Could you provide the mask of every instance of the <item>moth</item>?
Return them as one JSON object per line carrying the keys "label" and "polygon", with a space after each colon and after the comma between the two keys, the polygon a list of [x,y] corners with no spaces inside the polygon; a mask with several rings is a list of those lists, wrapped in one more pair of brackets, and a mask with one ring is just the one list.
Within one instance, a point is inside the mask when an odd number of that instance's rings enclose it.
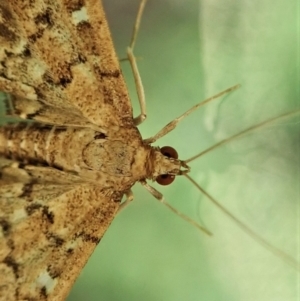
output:
{"label": "moth", "polygon": [[[12,94],[8,107],[25,119],[31,119],[41,122],[39,126],[19,124],[13,128],[7,127],[1,130],[1,152],[8,160],[1,161],[1,194],[3,198],[1,222],[3,239],[1,249],[1,274],[6,276],[0,292],[7,294],[6,299],[62,300],[67,296],[70,287],[116,213],[125,191],[130,199],[130,188],[135,182],[148,176],[156,178],[161,174],[179,174],[184,162],[166,157],[157,149],[152,153],[148,145],[144,145],[133,119],[131,107],[117,59],[114,53],[102,8],[98,1],[66,2],[54,6],[42,1],[37,3],[18,2],[1,4],[2,29],[1,34],[2,64],[0,90]],[[147,165],[157,161],[157,169]]]}
{"label": "moth", "polygon": [[0,134],[1,174],[1,271],[0,295],[7,300],[63,300],[67,295],[71,286],[118,210],[122,196],[126,193],[128,201],[132,198],[130,189],[136,181],[142,181],[147,188],[146,178],[155,179],[162,175],[184,174],[189,169],[185,162],[164,155],[159,148],[152,148],[149,142],[144,142],[136,126],[142,120],[144,112],[134,120],[128,95],[118,62],[115,54],[102,7],[100,1],[65,1],[54,5],[46,1],[7,1],[1,3],[1,67],[0,90],[12,95],[7,102],[7,109],[24,119],[38,121],[38,123],[21,123],[1,128]]}

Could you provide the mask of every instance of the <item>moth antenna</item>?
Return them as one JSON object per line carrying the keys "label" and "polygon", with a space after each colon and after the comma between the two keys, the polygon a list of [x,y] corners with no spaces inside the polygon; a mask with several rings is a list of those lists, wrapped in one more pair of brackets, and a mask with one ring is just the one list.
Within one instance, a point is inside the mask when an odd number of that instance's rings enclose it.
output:
{"label": "moth antenna", "polygon": [[260,123],[250,127],[230,137],[224,139],[203,151],[196,155],[184,161],[188,163],[196,159],[213,150],[228,143],[245,135],[248,134],[252,133],[272,124],[279,121],[279,120],[283,120],[288,119],[299,114],[300,114],[300,109],[297,110],[292,112],[285,113],[276,117],[273,117]]}
{"label": "moth antenna", "polygon": [[201,102],[195,105],[180,116],[176,118],[170,122],[165,126],[156,134],[148,139],[144,139],[145,144],[151,144],[167,134],[171,131],[175,129],[179,122],[181,121],[189,115],[194,111],[200,107],[214,100],[239,88],[241,84],[236,84],[238,85],[233,86],[222,91],[218,93],[213,96],[208,98]]}
{"label": "moth antenna", "polygon": [[146,110],[146,101],[145,96],[144,89],[139,71],[137,65],[136,61],[137,61],[135,56],[133,52],[138,32],[140,25],[141,20],[145,5],[147,1],[148,0],[142,0],[140,4],[136,20],[134,26],[131,42],[128,48],[127,49],[127,56],[130,63],[133,74],[134,79],[137,93],[140,106],[141,112],[138,116],[133,119],[136,126],[141,124],[146,118],[147,117]]}
{"label": "moth antenna", "polygon": [[164,205],[174,213],[186,221],[191,224],[198,229],[202,231],[206,234],[210,236],[212,236],[212,234],[209,230],[202,226],[194,220],[189,217],[181,212],[165,201],[165,200],[162,194],[153,187],[149,185],[146,181],[140,181],[141,184],[157,199]]}
{"label": "moth antenna", "polygon": [[227,209],[222,205],[215,199],[206,191],[194,180],[188,175],[184,175],[217,207],[226,215],[237,224],[240,228],[257,242],[268,250],[273,254],[282,259],[287,263],[297,270],[300,271],[300,263],[295,259],[281,250],[272,245],[264,239],[257,234],[244,223],[236,217]]}

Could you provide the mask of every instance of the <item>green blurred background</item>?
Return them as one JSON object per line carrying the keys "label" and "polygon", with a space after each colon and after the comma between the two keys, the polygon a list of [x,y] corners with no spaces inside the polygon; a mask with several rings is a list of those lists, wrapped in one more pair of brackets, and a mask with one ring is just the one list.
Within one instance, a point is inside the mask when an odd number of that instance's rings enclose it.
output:
{"label": "green blurred background", "polygon": [[[237,83],[243,84],[240,89],[196,112],[181,123],[176,130],[160,140],[157,145],[171,145],[177,149],[181,159],[186,159],[224,138],[260,121],[300,107],[299,80],[299,1],[243,0],[204,1],[192,0],[149,0],[145,10],[135,50],[146,93],[148,118],[140,127],[144,139],[153,135],[167,123],[204,98]],[[184,178],[178,178],[171,186],[165,187],[154,185],[174,207],[208,227],[214,234],[212,238],[200,232],[164,207],[138,183],[134,188],[135,201],[117,216],[78,279],[67,301],[89,300],[126,301],[144,300],[231,301],[299,301],[299,274],[283,261],[252,240]],[[192,177],[233,213],[256,232],[281,250],[299,259],[300,216],[299,203],[300,190],[299,185],[299,138],[300,118],[291,118],[234,142],[210,153],[192,163]],[[118,57],[125,57],[140,0],[109,1],[103,0]],[[130,68],[125,61],[122,65],[136,115],[140,113]]]}
{"label": "green blurred background", "polygon": [[[161,146],[170,145],[176,147],[182,159],[186,159],[216,142],[251,125],[300,106],[299,93],[299,36],[297,29],[299,6],[296,0],[288,1],[252,0],[199,1],[195,0],[178,1],[172,0],[167,1],[149,0],[146,6],[135,50],[146,93],[148,118],[139,128],[145,138],[154,134],[167,123],[204,98],[237,83],[243,84],[239,90],[195,113],[179,125],[177,129],[156,143]],[[204,224],[214,233],[213,237],[208,237],[161,205],[138,183],[134,188],[135,201],[118,215],[80,276],[69,297],[68,301],[87,300],[199,301],[247,300],[297,301],[299,297],[297,290],[297,272],[279,258],[273,255],[250,238],[208,201],[184,178],[178,178],[170,187],[156,186],[170,203],[184,213]],[[299,259],[299,118],[294,118],[265,129],[206,155],[192,164],[192,176],[216,198],[260,235],[285,252]],[[104,5],[118,56],[124,58],[131,34],[140,0],[114,1],[105,0]],[[136,116],[139,111],[129,63],[122,64]]]}

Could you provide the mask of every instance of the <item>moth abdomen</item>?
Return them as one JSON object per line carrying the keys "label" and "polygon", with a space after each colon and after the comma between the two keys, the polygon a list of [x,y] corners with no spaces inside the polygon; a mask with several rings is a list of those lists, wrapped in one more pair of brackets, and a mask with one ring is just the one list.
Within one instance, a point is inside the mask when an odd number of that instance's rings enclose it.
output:
{"label": "moth abdomen", "polygon": [[45,158],[43,152],[38,145],[45,144],[47,140],[47,133],[49,133],[49,128],[45,127],[41,127],[36,124],[22,123],[17,123],[0,128],[0,154],[4,156],[9,159],[14,159],[26,162],[30,161],[34,161],[38,163],[46,163]]}
{"label": "moth abdomen", "polygon": [[4,156],[9,159],[17,160],[22,162],[46,165],[62,169],[73,170],[79,158],[81,150],[80,143],[85,137],[89,141],[93,139],[93,135],[94,131],[86,130],[80,130],[69,127],[58,127],[40,124],[38,123],[16,123],[18,124],[8,125],[0,129],[0,155]]}

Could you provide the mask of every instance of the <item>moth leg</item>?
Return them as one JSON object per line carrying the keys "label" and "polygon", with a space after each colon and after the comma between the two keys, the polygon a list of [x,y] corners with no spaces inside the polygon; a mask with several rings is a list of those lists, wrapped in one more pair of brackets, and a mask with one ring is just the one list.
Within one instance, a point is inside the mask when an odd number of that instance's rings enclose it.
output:
{"label": "moth leg", "polygon": [[142,0],[140,4],[139,10],[137,16],[133,31],[132,39],[130,45],[127,49],[127,56],[131,66],[135,82],[136,89],[139,101],[141,112],[138,116],[134,118],[134,123],[136,126],[141,124],[146,118],[147,117],[146,110],[146,103],[144,89],[139,71],[137,66],[136,59],[133,52],[141,20],[141,19],[145,5],[147,0]]}
{"label": "moth leg", "polygon": [[184,214],[168,203],[166,202],[162,194],[153,187],[149,185],[148,184],[146,181],[140,181],[141,184],[157,199],[164,205],[174,213],[186,221],[205,233],[210,236],[213,234],[210,231],[204,227],[200,225],[195,221],[186,215]]}
{"label": "moth leg", "polygon": [[119,212],[129,205],[134,198],[132,190],[131,189],[125,192],[126,198],[126,200],[121,204],[120,205],[118,211]]}

